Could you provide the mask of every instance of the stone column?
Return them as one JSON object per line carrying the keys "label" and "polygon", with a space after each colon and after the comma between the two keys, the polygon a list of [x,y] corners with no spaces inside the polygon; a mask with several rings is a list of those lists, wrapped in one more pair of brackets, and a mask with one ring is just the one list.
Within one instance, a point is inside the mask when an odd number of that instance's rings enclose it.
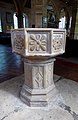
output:
{"label": "stone column", "polygon": [[42,20],[43,8],[43,0],[36,0],[35,9],[35,27],[37,28],[41,28],[42,26]]}
{"label": "stone column", "polygon": [[75,26],[76,20],[77,7],[75,7],[77,6],[73,7],[72,16],[71,28],[70,33],[70,38],[73,39],[74,39]]}
{"label": "stone column", "polygon": [[56,90],[53,79],[53,68],[55,59],[51,58],[47,60],[32,60],[24,59],[24,65],[25,81],[21,91],[20,97],[22,100],[23,101],[28,105],[31,106],[47,106],[50,102],[52,97],[56,95]]}
{"label": "stone column", "polygon": [[31,3],[32,8],[31,6],[32,9],[31,14],[32,21],[31,22],[32,25],[35,25],[36,28],[42,28],[42,18],[47,16],[47,5],[46,7],[47,3],[47,0],[33,0]]}
{"label": "stone column", "polygon": [[30,22],[32,28],[34,26],[35,28],[35,0],[31,0],[31,15],[30,18],[31,16]]}
{"label": "stone column", "polygon": [[74,39],[78,40],[78,7],[77,7],[76,20],[75,25],[74,38]]}
{"label": "stone column", "polygon": [[18,28],[23,28],[24,27],[23,24],[23,12],[22,14],[18,14],[17,16],[18,20]]}

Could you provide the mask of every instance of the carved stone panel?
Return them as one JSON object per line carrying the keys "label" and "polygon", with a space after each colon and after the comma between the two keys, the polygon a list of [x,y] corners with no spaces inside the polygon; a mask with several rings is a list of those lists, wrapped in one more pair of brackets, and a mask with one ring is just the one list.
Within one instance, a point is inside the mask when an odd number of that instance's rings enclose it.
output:
{"label": "carved stone panel", "polygon": [[56,93],[55,84],[54,86],[53,77],[53,64],[55,60],[55,59],[52,58],[48,60],[43,61],[45,60],[39,60],[41,61],[36,60],[32,61],[34,60],[23,59],[24,61],[25,81],[20,94],[20,98],[28,105],[30,106],[34,106],[38,107],[39,105],[39,107],[43,106],[47,106],[51,101],[52,97],[55,97]]}
{"label": "carved stone panel", "polygon": [[55,60],[54,58],[53,61],[45,65],[44,80],[45,81],[44,84],[44,88],[46,88],[50,87],[53,83],[53,65],[55,64],[53,64]]}
{"label": "carved stone panel", "polygon": [[34,33],[28,32],[28,43],[27,41],[28,45],[28,53],[31,54],[36,54],[34,55],[39,54],[43,54],[44,56],[44,53],[48,53],[49,55],[50,51],[50,48],[49,50],[50,46],[50,33],[48,32],[43,32],[39,31],[41,32],[37,31],[39,32],[32,32]]}
{"label": "carved stone panel", "polygon": [[32,66],[29,64],[24,62],[24,71],[25,75],[24,73],[25,77],[25,83],[28,87],[32,88]]}
{"label": "carved stone panel", "polygon": [[43,56],[41,57],[46,56],[53,57],[57,55],[61,54],[65,52],[65,48],[66,34],[65,30],[58,29],[44,28],[24,28],[26,29],[22,29],[12,30],[11,34],[12,44],[13,51],[19,54],[20,54],[25,57],[33,56],[37,57],[35,56]]}
{"label": "carved stone panel", "polygon": [[47,51],[47,38],[46,34],[30,34],[29,41],[29,52],[33,52],[32,51],[36,52],[40,52]]}
{"label": "carved stone panel", "polygon": [[62,32],[57,32],[57,31],[53,33],[53,38],[52,43],[53,47],[52,48],[52,52],[57,53],[59,53],[65,51],[64,44],[65,44],[64,41],[64,33]]}
{"label": "carved stone panel", "polygon": [[33,70],[33,88],[38,89],[42,89],[44,86],[44,67],[43,66],[39,67],[41,66],[37,67],[39,66],[34,66],[32,72]]}
{"label": "carved stone panel", "polygon": [[53,77],[53,64],[51,63],[47,65],[47,86],[51,86],[52,85]]}
{"label": "carved stone panel", "polygon": [[23,54],[24,52],[25,47],[23,46],[25,45],[24,42],[25,37],[24,36],[24,31],[22,30],[18,31],[20,30],[16,31],[14,31],[13,30],[12,35],[11,39],[14,39],[12,41],[13,45],[12,43],[13,47],[13,51],[14,51],[20,54],[20,53]]}

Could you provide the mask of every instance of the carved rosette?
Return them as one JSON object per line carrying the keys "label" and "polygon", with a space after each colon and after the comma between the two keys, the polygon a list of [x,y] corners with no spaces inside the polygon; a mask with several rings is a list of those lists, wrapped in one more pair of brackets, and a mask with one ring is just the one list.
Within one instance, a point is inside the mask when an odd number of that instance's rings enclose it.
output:
{"label": "carved rosette", "polygon": [[29,52],[46,52],[47,50],[47,38],[46,34],[30,34],[29,41],[29,46],[28,44]]}
{"label": "carved rosette", "polygon": [[63,47],[63,42],[62,38],[63,38],[62,34],[54,34],[53,37],[53,52],[59,52]]}

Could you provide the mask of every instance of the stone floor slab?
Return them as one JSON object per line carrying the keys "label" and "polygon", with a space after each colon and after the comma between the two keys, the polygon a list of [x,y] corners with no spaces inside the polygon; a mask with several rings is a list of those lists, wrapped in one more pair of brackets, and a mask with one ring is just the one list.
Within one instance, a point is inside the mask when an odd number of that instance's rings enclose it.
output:
{"label": "stone floor slab", "polygon": [[21,76],[17,77],[16,77],[0,84],[0,120],[78,120],[78,83],[75,82],[71,80],[68,80],[56,75],[54,76],[55,82],[56,87],[58,91],[58,95],[53,99],[52,100],[51,104],[47,107],[29,107],[20,100],[19,96],[19,92],[21,89],[22,85],[24,81],[24,75]]}

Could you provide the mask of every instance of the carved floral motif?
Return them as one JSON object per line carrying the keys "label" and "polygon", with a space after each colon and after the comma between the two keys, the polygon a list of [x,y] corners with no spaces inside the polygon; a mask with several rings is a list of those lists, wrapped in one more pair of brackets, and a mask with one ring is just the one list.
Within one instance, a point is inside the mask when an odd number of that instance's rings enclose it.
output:
{"label": "carved floral motif", "polygon": [[29,40],[29,51],[38,51],[38,52],[42,51],[46,51],[47,49],[47,44],[46,35],[42,34],[31,34]]}
{"label": "carved floral motif", "polygon": [[62,49],[62,36],[60,35],[55,34],[53,40],[53,49],[54,51],[58,51]]}
{"label": "carved floral motif", "polygon": [[61,30],[56,29],[52,29],[48,28],[50,29],[46,28],[48,29],[40,28],[41,29],[37,28],[36,29],[26,28],[28,29],[24,29],[12,30],[11,35],[12,43],[13,51],[24,56],[36,56],[34,57],[39,56],[50,56],[48,57],[64,53],[65,51],[65,38],[66,32],[60,29]]}
{"label": "carved floral motif", "polygon": [[16,35],[15,40],[15,48],[22,51],[23,49],[24,51],[24,39],[20,36],[22,35]]}

